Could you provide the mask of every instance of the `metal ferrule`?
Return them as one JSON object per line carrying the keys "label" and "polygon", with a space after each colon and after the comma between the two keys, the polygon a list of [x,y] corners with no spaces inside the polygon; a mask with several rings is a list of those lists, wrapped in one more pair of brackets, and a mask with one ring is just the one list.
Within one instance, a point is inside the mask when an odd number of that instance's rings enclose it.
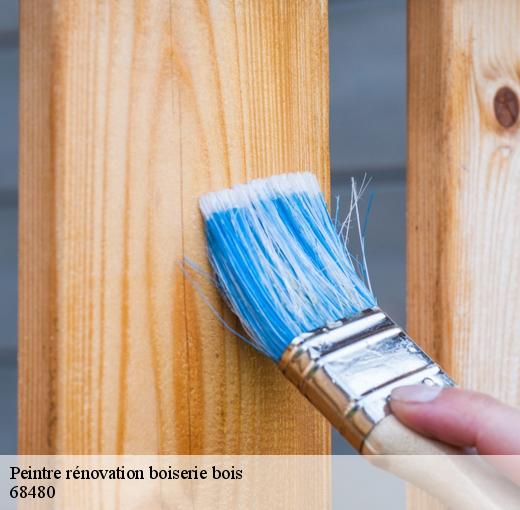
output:
{"label": "metal ferrule", "polygon": [[423,383],[432,385],[453,386],[453,381],[407,335],[403,330],[378,308],[371,308],[352,318],[340,320],[312,332],[303,334],[294,339],[284,352],[280,362],[280,369],[354,447],[361,450],[364,441],[376,424],[389,414],[388,398],[393,388],[402,385]]}

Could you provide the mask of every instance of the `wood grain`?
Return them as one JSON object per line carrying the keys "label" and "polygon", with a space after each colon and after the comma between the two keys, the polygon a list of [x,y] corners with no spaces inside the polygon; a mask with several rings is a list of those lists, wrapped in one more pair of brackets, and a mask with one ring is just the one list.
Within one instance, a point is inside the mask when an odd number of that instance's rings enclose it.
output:
{"label": "wood grain", "polygon": [[[178,268],[185,255],[205,267],[206,259],[197,199],[201,193],[272,173],[307,169],[315,171],[325,189],[329,186],[327,5],[324,0],[198,2],[194,1],[101,1],[28,0],[21,4],[20,252],[19,449],[21,453],[264,453],[329,453],[329,427],[278,372],[277,368],[225,330]],[[233,320],[213,289],[205,285],[204,292],[229,321]]]}
{"label": "wood grain", "polygon": [[[470,0],[429,2],[410,0],[408,6],[408,259],[408,330],[450,373],[463,386],[487,392],[512,404],[520,404],[520,273],[520,172],[520,130],[513,110],[497,114],[495,96],[503,87],[509,87],[517,97],[520,92],[520,4],[514,0],[474,2]],[[410,508],[434,508],[416,495],[411,499]]]}

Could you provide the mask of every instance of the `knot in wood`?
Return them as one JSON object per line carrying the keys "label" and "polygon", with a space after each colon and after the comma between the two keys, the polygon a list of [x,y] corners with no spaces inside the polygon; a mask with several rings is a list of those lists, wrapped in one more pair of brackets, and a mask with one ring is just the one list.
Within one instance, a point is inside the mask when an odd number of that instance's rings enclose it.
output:
{"label": "knot in wood", "polygon": [[496,119],[501,126],[505,128],[509,128],[513,126],[517,120],[519,113],[519,103],[517,95],[511,88],[504,86],[497,91],[494,98],[494,110]]}

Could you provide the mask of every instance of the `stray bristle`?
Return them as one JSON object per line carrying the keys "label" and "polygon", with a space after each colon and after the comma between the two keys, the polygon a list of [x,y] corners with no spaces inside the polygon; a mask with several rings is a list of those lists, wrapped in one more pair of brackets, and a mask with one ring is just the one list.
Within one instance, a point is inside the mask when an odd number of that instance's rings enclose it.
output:
{"label": "stray bristle", "polygon": [[355,268],[351,258],[332,222],[316,178],[312,173],[289,173],[252,181],[246,184],[200,197],[200,207],[204,217],[209,259],[218,279],[218,285],[257,348],[278,362],[288,344],[300,334],[314,330],[332,321],[351,316],[376,305],[375,298]]}

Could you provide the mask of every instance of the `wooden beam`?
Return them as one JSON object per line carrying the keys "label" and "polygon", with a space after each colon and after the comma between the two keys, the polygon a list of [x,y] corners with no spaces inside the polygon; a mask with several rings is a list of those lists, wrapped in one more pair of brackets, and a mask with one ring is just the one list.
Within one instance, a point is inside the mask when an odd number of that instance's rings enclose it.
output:
{"label": "wooden beam", "polygon": [[[452,375],[463,386],[487,392],[511,404],[520,404],[520,287],[517,283],[520,279],[520,138],[517,97],[520,93],[520,5],[516,0],[448,1],[425,2],[421,0],[409,0],[408,17],[408,330]],[[414,495],[409,508],[432,508],[420,496]]]}
{"label": "wooden beam", "polygon": [[[293,170],[314,169],[326,190],[329,184],[327,3],[323,0],[191,2],[182,0],[73,2],[62,0],[28,0],[21,4],[20,301],[19,401],[20,453],[179,453],[320,454],[330,452],[329,426],[279,373],[276,367],[224,329],[178,268],[183,255],[206,267],[205,250],[197,201],[200,194],[255,177]],[[212,288],[206,284],[203,291],[229,322],[234,321]]]}

